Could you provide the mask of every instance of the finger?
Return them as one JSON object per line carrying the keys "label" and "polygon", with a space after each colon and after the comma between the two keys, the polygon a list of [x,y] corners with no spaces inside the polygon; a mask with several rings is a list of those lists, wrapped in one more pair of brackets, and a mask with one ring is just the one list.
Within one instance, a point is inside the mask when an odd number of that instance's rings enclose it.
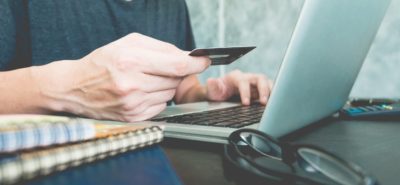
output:
{"label": "finger", "polygon": [[130,122],[134,122],[146,120],[155,116],[162,112],[166,107],[166,103],[161,103],[163,104],[159,104],[151,106],[142,113],[139,115],[130,116],[130,115],[125,116],[126,120]]}
{"label": "finger", "polygon": [[257,86],[259,97],[259,99],[260,103],[265,105],[267,103],[270,93],[270,89],[269,87],[270,85],[266,77],[262,75],[258,75],[257,78]]}
{"label": "finger", "polygon": [[241,99],[243,105],[250,105],[250,85],[249,81],[245,80],[246,81],[240,81],[238,85],[238,88]]}
{"label": "finger", "polygon": [[141,73],[129,73],[125,75],[116,76],[123,79],[118,81],[122,87],[124,82],[128,86],[129,86],[127,91],[138,90],[138,89],[145,92],[150,92],[161,91],[171,89],[176,89],[182,80],[182,78],[174,77],[157,76]]}
{"label": "finger", "polygon": [[[141,96],[143,97],[131,96],[130,96],[125,99],[126,103],[126,105],[124,108],[124,114],[127,115],[138,115],[143,113],[144,112],[151,106],[168,102],[170,100],[174,97],[175,93],[175,89],[169,89],[171,90],[167,90],[156,92],[151,93]],[[141,99],[140,103],[136,103],[137,101],[138,100],[134,98],[139,98]],[[130,101],[134,102],[133,104],[129,103]]]}
{"label": "finger", "polygon": [[[132,48],[132,50],[128,53],[125,54],[129,61],[127,62],[134,62],[134,66],[140,69],[143,73],[159,76],[178,77],[182,77],[193,74],[197,74],[202,72],[209,66],[211,62],[208,57],[197,57],[189,56],[188,53],[183,51],[174,53],[166,52],[155,51],[142,48]],[[131,52],[133,50],[137,51],[134,53]],[[140,55],[136,54],[140,52]]]}
{"label": "finger", "polygon": [[[189,56],[189,52],[181,50],[174,45],[170,43],[169,43],[146,36],[139,33],[131,33],[121,39],[121,43],[125,43],[128,46],[133,44],[134,42],[135,46],[139,45],[142,49],[143,48],[147,49],[151,51],[156,51],[162,53],[167,53],[177,55],[182,55],[186,57],[184,58],[190,58],[185,61],[190,61],[194,60],[202,62],[211,63],[211,62],[208,57],[195,57]],[[194,66],[190,67],[189,65],[189,71],[184,76],[191,74],[196,74],[203,71],[205,69],[198,69],[204,66],[200,64],[190,64]],[[208,63],[207,67],[210,65]]]}

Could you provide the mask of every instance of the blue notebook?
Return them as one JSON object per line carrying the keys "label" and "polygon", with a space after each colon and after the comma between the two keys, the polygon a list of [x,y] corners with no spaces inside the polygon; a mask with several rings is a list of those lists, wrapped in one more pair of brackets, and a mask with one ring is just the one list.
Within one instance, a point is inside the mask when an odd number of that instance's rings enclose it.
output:
{"label": "blue notebook", "polygon": [[132,151],[91,163],[73,168],[68,169],[64,171],[52,174],[42,178],[34,179],[24,184],[33,185],[72,185],[135,185],[181,185],[182,183],[176,174],[164,152],[159,145],[148,147]]}

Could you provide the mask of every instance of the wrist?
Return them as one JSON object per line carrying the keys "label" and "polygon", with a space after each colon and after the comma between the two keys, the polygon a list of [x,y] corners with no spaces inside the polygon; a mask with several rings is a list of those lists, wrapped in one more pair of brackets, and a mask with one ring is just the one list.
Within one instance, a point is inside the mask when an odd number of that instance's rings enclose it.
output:
{"label": "wrist", "polygon": [[189,88],[184,94],[179,96],[179,98],[176,97],[175,100],[177,104],[188,103],[202,101],[207,101],[208,99],[207,94],[207,90],[206,86],[200,85],[201,84],[196,84]]}
{"label": "wrist", "polygon": [[41,66],[37,66],[29,68],[31,77],[36,85],[37,102],[39,102],[40,108],[43,112],[48,113],[61,112],[68,111],[69,107],[71,106],[69,101],[67,101],[69,98],[69,92],[73,86],[75,82],[77,77],[82,74],[80,71],[81,62],[75,61],[68,61],[64,60],[62,61],[58,61],[45,65]]}

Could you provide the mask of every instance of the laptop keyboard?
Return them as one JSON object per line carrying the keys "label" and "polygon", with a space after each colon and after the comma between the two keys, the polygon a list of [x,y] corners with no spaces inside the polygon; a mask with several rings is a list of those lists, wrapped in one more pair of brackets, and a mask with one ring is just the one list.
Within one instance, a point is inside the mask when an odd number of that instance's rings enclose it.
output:
{"label": "laptop keyboard", "polygon": [[164,121],[168,123],[173,123],[186,124],[197,125],[210,126],[225,127],[238,128],[261,122],[260,121],[265,108],[265,106],[258,104],[253,104],[249,106],[238,106],[220,109],[207,111],[188,114],[174,116],[161,118],[152,119],[151,121]]}

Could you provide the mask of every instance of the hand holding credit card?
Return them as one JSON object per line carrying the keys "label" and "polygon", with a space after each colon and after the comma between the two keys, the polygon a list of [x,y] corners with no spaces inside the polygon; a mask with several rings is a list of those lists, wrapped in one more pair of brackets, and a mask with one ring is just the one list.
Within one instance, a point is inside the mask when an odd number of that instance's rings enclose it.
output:
{"label": "hand holding credit card", "polygon": [[189,54],[191,56],[206,56],[210,58],[212,62],[211,65],[226,65],[231,63],[249,52],[255,48],[257,48],[254,46],[251,46],[247,47],[235,47],[215,48],[208,48],[196,49],[192,50]]}

